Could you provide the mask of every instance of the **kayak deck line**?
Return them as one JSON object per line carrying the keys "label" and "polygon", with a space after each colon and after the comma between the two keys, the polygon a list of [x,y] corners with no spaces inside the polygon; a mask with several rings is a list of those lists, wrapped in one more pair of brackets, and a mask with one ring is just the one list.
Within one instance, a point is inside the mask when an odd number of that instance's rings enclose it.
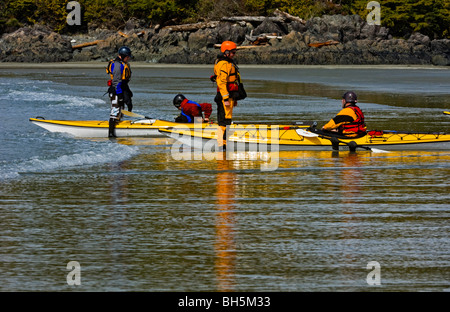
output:
{"label": "kayak deck line", "polygon": [[43,123],[54,124],[63,126],[82,127],[106,127],[110,126],[108,121],[88,120],[84,121],[52,120],[45,120],[33,118],[28,119],[34,123]]}
{"label": "kayak deck line", "polygon": [[[36,123],[48,123],[55,124],[63,126],[84,127],[109,127],[109,121],[89,120],[78,121],[66,120],[46,120],[34,118],[30,118],[30,121]],[[146,128],[155,124],[156,120],[152,120],[144,119],[146,120],[130,121],[121,121],[116,124],[116,127],[132,127],[141,126]]]}

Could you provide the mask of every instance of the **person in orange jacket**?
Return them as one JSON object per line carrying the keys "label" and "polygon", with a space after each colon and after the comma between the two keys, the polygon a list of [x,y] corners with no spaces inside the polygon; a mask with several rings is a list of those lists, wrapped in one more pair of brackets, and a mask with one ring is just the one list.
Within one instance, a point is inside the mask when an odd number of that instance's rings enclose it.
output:
{"label": "person in orange jacket", "polygon": [[339,134],[349,137],[357,137],[366,134],[366,130],[367,130],[364,119],[364,115],[360,108],[356,105],[357,101],[357,96],[354,92],[350,91],[344,94],[342,98],[342,110],[333,118],[326,124],[322,128],[322,130],[336,132]]}
{"label": "person in orange jacket", "polygon": [[215,62],[214,71],[214,76],[217,87],[217,93],[214,100],[217,105],[218,139],[217,137],[219,150],[220,149],[224,148],[225,143],[224,142],[226,127],[227,125],[231,125],[233,109],[238,104],[233,95],[238,89],[238,83],[240,78],[238,68],[233,59],[236,53],[237,45],[231,41],[224,41],[221,45],[221,54],[219,54]]}
{"label": "person in orange jacket", "polygon": [[173,102],[174,106],[181,110],[181,114],[175,118],[175,122],[190,123],[194,122],[196,117],[201,117],[203,122],[209,122],[212,111],[212,105],[209,103],[199,103],[189,100],[182,94],[175,95]]}

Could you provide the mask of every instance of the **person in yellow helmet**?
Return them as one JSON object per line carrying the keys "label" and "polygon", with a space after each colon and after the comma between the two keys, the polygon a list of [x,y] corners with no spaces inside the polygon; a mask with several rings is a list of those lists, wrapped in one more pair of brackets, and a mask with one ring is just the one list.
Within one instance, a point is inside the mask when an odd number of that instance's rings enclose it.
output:
{"label": "person in yellow helmet", "polygon": [[225,143],[224,143],[226,128],[227,125],[231,125],[233,109],[238,104],[237,101],[238,84],[240,80],[239,72],[238,68],[233,59],[236,53],[237,45],[231,41],[224,41],[221,45],[221,52],[216,59],[214,69],[214,76],[217,87],[217,93],[214,100],[217,105],[218,138],[218,145],[219,149],[225,149]]}

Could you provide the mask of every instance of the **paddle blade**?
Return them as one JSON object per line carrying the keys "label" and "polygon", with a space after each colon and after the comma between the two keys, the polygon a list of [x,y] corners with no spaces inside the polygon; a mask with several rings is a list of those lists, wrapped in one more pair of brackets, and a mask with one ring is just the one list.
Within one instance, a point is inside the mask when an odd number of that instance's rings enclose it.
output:
{"label": "paddle blade", "polygon": [[317,137],[319,136],[315,133],[308,131],[304,129],[296,129],[296,133],[301,136],[306,137]]}
{"label": "paddle blade", "polygon": [[375,153],[389,153],[389,151],[379,149],[375,148],[370,148],[371,151]]}
{"label": "paddle blade", "polygon": [[125,115],[132,117],[143,118],[145,118],[145,116],[138,114],[125,110],[121,110],[121,112]]}
{"label": "paddle blade", "polygon": [[139,114],[135,113],[125,110],[121,110],[122,113],[127,116],[139,118],[152,119],[151,117],[146,116]]}

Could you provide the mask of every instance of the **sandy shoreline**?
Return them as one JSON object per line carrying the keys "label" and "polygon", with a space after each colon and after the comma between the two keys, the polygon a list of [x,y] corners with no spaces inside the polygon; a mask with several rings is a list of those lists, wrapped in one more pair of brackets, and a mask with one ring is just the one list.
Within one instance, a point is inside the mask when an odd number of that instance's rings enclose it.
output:
{"label": "sandy shoreline", "polygon": [[[346,69],[350,68],[369,69],[433,69],[450,70],[449,66],[423,65],[419,65],[415,64],[411,65],[283,65],[277,64],[271,65],[239,64],[239,67],[244,68],[331,68],[336,69],[341,68]],[[106,62],[66,62],[44,63],[33,63],[11,62],[0,62],[0,69],[29,68],[103,68],[106,66]],[[168,64],[160,63],[138,62],[132,62],[130,63],[133,68],[211,68],[214,64]]]}

